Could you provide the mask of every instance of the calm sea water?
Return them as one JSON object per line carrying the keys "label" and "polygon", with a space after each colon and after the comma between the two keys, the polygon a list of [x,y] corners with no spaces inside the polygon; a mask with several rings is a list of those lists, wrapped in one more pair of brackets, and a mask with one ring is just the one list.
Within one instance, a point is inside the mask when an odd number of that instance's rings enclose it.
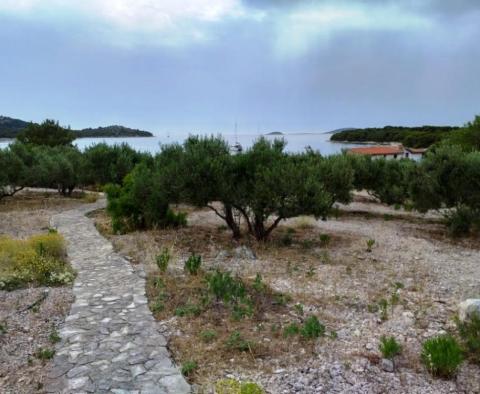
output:
{"label": "calm sea water", "polygon": [[[287,143],[286,151],[293,152],[303,152],[309,145],[312,149],[320,151],[321,154],[326,155],[341,153],[342,149],[347,149],[358,145],[352,144],[338,143],[329,141],[331,134],[317,134],[287,134],[280,136],[264,136],[272,141],[276,138],[283,138]],[[175,142],[182,142],[188,135],[171,137],[163,136],[148,137],[112,138],[86,138],[74,140],[74,144],[82,150],[92,145],[104,142],[110,145],[125,143],[129,144],[133,148],[139,151],[154,153],[159,152],[161,144],[167,144]],[[261,135],[238,135],[236,139],[234,135],[221,135],[232,145],[237,141],[242,145],[244,149],[250,147]],[[11,141],[0,141],[0,148],[6,147]]]}

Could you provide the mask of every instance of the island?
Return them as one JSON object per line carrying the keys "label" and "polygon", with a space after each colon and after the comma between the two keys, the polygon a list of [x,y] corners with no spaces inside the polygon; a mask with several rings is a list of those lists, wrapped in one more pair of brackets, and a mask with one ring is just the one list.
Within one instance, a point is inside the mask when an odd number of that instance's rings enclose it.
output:
{"label": "island", "polygon": [[386,126],[382,128],[349,129],[338,131],[332,134],[330,140],[338,142],[374,142],[381,143],[396,142],[412,148],[427,148],[431,145],[445,138],[452,132],[459,130],[460,128],[456,126],[428,126],[411,127],[395,126]]}
{"label": "island", "polygon": [[284,135],[283,133],[278,131],[273,131],[275,132],[271,132],[264,134],[268,136],[279,135]]}
{"label": "island", "polygon": [[[72,130],[75,134],[76,138],[97,138],[110,137],[114,138],[125,137],[153,137],[153,134],[150,132],[118,125],[112,125],[112,126],[92,128],[88,128],[79,130]],[[0,139],[13,139],[17,137],[19,133],[25,129],[31,122],[29,122],[4,116],[0,116]]]}

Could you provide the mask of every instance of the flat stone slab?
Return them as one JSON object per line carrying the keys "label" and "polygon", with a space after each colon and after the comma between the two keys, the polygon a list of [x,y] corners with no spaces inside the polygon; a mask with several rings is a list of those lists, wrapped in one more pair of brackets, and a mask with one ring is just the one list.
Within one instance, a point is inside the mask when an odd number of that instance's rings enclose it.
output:
{"label": "flat stone slab", "polygon": [[73,267],[78,273],[73,288],[75,299],[70,312],[60,331],[61,341],[57,346],[55,358],[47,380],[46,389],[47,393],[164,393],[184,394],[192,392],[190,387],[172,361],[166,346],[166,340],[157,328],[157,324],[148,308],[145,293],[145,280],[133,270],[129,262],[121,256],[114,252],[111,243],[100,235],[91,220],[86,217],[87,213],[105,206],[105,200],[99,200],[97,203],[71,210],[52,217],[51,226],[56,228],[66,239],[69,258]]}

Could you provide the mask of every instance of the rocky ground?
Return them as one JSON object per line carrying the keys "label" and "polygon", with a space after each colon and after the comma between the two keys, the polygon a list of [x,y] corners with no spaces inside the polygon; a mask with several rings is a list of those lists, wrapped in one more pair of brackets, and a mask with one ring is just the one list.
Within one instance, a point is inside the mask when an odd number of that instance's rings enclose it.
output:
{"label": "rocky ground", "polygon": [[[57,340],[57,329],[69,311],[73,298],[70,286],[57,288],[34,288],[22,289],[10,292],[0,291],[0,393],[26,393],[43,392],[44,381],[50,367],[50,361],[47,353],[42,355],[38,354],[39,349],[51,350]],[[5,235],[20,238],[24,238],[34,234],[45,232],[49,226],[49,218],[54,214],[85,203],[82,198],[67,199],[48,192],[36,193],[25,192],[11,199],[6,199],[0,203],[0,236]]]}
{"label": "rocky ground", "polygon": [[[134,264],[142,264],[147,272],[155,272],[154,258],[163,247],[173,247],[175,257],[172,269],[181,271],[185,258],[193,251],[202,255],[205,267],[218,267],[235,272],[246,278],[253,278],[258,272],[273,289],[292,295],[292,303],[301,303],[306,314],[316,314],[330,331],[336,331],[337,339],[323,338],[316,341],[313,351],[301,346],[292,347],[289,353],[276,357],[274,353],[252,361],[247,369],[233,356],[218,368],[211,364],[206,374],[196,379],[199,384],[225,377],[235,377],[259,382],[271,393],[335,393],[340,392],[363,393],[480,393],[480,367],[464,363],[455,379],[449,381],[432,378],[421,364],[419,356],[422,342],[431,336],[456,329],[453,318],[461,301],[467,298],[478,298],[480,294],[480,255],[477,238],[454,242],[447,237],[435,214],[425,218],[362,200],[348,212],[326,222],[305,218],[292,219],[282,224],[268,245],[260,245],[246,239],[242,241],[249,249],[237,249],[240,245],[232,241],[219,220],[209,210],[190,211],[188,228],[177,231],[165,230],[110,236],[116,248],[129,257]],[[393,335],[403,346],[402,356],[397,357],[394,365],[382,359],[378,347],[381,335]],[[190,335],[188,319],[174,317],[161,323],[174,345],[176,338]],[[389,305],[382,315],[377,306],[384,299]],[[318,241],[323,233],[331,237],[327,246]],[[96,220],[99,227],[109,225],[101,214]],[[368,239],[376,240],[371,251],[367,251]],[[252,250],[257,258],[252,256],[244,250]],[[284,316],[286,323],[292,317]],[[285,241],[290,235],[291,243]]]}

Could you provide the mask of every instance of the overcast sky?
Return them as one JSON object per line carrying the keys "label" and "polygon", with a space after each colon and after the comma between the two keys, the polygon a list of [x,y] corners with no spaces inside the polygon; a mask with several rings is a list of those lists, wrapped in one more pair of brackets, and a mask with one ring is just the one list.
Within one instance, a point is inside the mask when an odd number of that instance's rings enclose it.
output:
{"label": "overcast sky", "polygon": [[480,112],[480,0],[325,0],[25,0],[0,0],[0,114],[35,121],[52,118],[75,128],[114,124],[121,124],[157,132],[232,132],[236,120],[242,132],[271,131],[322,131],[351,126],[359,127],[384,125],[463,124]]}

